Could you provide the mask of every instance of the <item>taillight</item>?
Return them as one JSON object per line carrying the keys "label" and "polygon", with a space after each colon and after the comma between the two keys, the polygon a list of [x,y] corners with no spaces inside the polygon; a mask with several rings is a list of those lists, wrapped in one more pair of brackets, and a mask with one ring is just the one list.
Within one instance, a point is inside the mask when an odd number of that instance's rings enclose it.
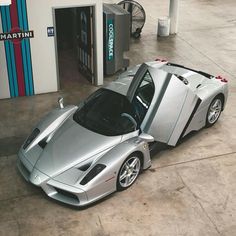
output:
{"label": "taillight", "polygon": [[215,77],[216,79],[221,80],[221,82],[227,83],[229,81],[227,79],[222,77],[223,76],[217,75],[219,76]]}
{"label": "taillight", "polygon": [[158,58],[154,60],[156,61],[163,62],[167,62],[167,60],[165,59]]}
{"label": "taillight", "polygon": [[224,79],[221,80],[221,82],[223,82],[227,83],[228,81],[228,80],[224,78]]}

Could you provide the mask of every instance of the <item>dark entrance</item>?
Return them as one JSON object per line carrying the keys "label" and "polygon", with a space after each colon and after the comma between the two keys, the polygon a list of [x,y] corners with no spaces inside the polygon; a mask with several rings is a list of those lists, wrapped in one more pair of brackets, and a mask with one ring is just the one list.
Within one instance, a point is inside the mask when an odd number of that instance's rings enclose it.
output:
{"label": "dark entrance", "polygon": [[79,69],[84,76],[91,82],[93,83],[94,81],[94,55],[93,51],[94,49],[94,45],[93,40],[94,42],[93,27],[93,8],[91,7],[82,7],[77,9],[78,34],[78,49]]}
{"label": "dark entrance", "polygon": [[58,65],[59,85],[61,89],[65,89],[69,87],[74,87],[79,86],[80,83],[94,82],[94,54],[93,39],[94,41],[93,7],[75,7],[71,8],[65,8],[55,9],[55,30],[57,47]]}

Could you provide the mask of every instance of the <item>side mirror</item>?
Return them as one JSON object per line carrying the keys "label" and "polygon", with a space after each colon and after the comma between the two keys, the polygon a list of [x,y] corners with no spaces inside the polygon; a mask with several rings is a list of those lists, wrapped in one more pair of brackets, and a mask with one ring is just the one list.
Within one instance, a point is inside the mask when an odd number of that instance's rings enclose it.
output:
{"label": "side mirror", "polygon": [[153,142],[154,141],[154,137],[153,137],[150,135],[145,133],[141,133],[139,136],[139,138],[140,138],[147,142]]}
{"label": "side mirror", "polygon": [[63,110],[64,106],[63,99],[64,101],[63,97],[59,97],[58,99],[58,103],[61,110],[62,108]]}

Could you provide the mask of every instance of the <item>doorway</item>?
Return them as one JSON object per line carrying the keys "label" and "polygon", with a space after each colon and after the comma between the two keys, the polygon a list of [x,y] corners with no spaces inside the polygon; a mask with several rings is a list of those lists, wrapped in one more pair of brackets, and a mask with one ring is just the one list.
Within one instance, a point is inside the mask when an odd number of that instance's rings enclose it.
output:
{"label": "doorway", "polygon": [[82,84],[94,83],[95,74],[94,51],[94,7],[90,6],[85,7],[78,7],[58,8],[54,9],[54,19],[56,51],[58,71],[58,85],[59,89],[69,89],[78,88]]}

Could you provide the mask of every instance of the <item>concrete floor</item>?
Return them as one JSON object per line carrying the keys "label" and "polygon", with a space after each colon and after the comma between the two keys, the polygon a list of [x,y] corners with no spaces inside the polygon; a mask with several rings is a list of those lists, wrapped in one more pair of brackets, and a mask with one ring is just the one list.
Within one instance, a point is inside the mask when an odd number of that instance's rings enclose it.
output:
{"label": "concrete floor", "polygon": [[[126,191],[115,193],[104,200],[84,210],[75,209],[51,200],[39,189],[25,182],[16,170],[16,154],[20,145],[35,123],[44,115],[57,105],[56,101],[59,94],[64,96],[66,103],[78,103],[96,88],[86,82],[78,83],[71,81],[61,92],[0,101],[0,232],[0,236],[21,235],[88,235],[94,236],[113,235],[171,235],[224,235],[232,236],[236,234],[236,103],[236,2],[232,0],[180,0],[180,25],[178,35],[160,39],[156,39],[156,27],[158,17],[166,15],[168,11],[167,1],[161,0],[151,1],[139,0],[146,10],[147,16],[147,21],[140,40],[132,42],[128,55],[132,65],[160,57],[164,57],[173,62],[179,63],[217,75],[219,74],[229,79],[230,92],[227,106],[218,123],[210,129],[204,129],[188,138],[175,148],[165,150],[157,154],[152,161],[152,167],[141,175],[133,186]],[[112,79],[108,77],[106,84]],[[64,76],[71,76],[65,72]]]}

